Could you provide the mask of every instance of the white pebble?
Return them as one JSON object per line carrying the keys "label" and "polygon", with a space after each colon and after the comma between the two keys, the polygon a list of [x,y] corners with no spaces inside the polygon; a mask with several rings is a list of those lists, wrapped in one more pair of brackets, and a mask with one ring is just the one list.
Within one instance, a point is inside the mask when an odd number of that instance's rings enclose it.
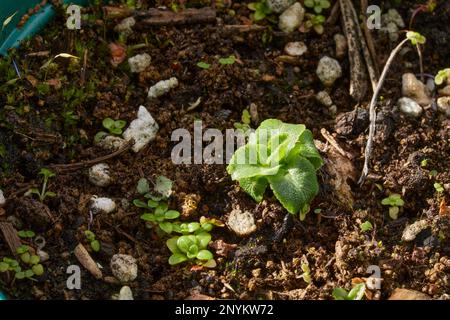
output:
{"label": "white pebble", "polygon": [[121,254],[115,254],[112,258],[110,264],[111,269],[113,274],[121,283],[125,283],[130,282],[136,279],[138,271],[138,268],[136,263],[136,259],[129,255]]}
{"label": "white pebble", "polygon": [[340,65],[338,61],[334,59],[327,56],[325,56],[320,59],[316,72],[317,75],[323,84],[328,87],[333,85],[336,80],[342,76],[342,70]]}
{"label": "white pebble", "polygon": [[138,152],[144,147],[152,140],[155,138],[157,133],[159,129],[158,125],[146,108],[144,106],[140,106],[137,115],[137,119],[133,120],[123,134],[124,139],[128,141],[134,138],[134,144],[132,148],[134,152]]}
{"label": "white pebble", "polygon": [[296,2],[291,6],[284,11],[279,17],[279,27],[283,32],[290,33],[300,26],[303,21],[304,17],[305,10],[300,3]]}
{"label": "white pebble", "polygon": [[307,50],[307,47],[303,42],[299,41],[297,42],[291,42],[287,43],[284,49],[285,53],[291,56],[300,56],[304,54]]}
{"label": "white pebble", "polygon": [[4,196],[3,192],[0,188],[0,207],[4,206],[6,202],[6,200]]}
{"label": "white pebble", "polygon": [[415,101],[409,98],[405,97],[399,99],[397,104],[398,104],[400,111],[406,115],[416,118],[420,116],[422,113],[422,107]]}
{"label": "white pebble", "polygon": [[317,101],[321,103],[323,105],[327,107],[331,107],[333,104],[333,102],[329,94],[325,91],[321,91],[317,93],[316,96]]}
{"label": "white pebble", "polygon": [[91,199],[91,211],[94,213],[101,213],[99,212],[109,213],[113,212],[116,208],[116,204],[111,198],[93,196]]}
{"label": "white pebble", "polygon": [[443,113],[448,117],[450,117],[450,97],[446,96],[448,97],[441,97],[437,99],[437,106],[439,111]]}
{"label": "white pebble", "polygon": [[334,35],[335,46],[336,56],[339,60],[340,59],[344,58],[347,52],[347,40],[345,36],[341,34],[338,33]]}
{"label": "white pebble", "polygon": [[149,54],[145,53],[143,54],[139,54],[128,59],[128,61],[130,68],[131,72],[135,73],[139,73],[145,70],[151,63],[151,57]]}
{"label": "white pebble", "polygon": [[425,220],[419,220],[409,225],[404,229],[402,236],[402,240],[405,241],[413,241],[420,232],[425,229],[429,226],[428,222]]}
{"label": "white pebble", "polygon": [[272,12],[276,13],[280,13],[287,9],[288,7],[292,5],[295,0],[266,0],[267,7],[268,6],[271,10]]}
{"label": "white pebble", "polygon": [[402,92],[403,96],[410,98],[416,101],[420,106],[428,106],[431,102],[429,91],[426,85],[416,78],[415,74],[409,73],[405,73],[402,77]]}
{"label": "white pebble", "polygon": [[163,95],[167,93],[172,89],[178,86],[178,82],[177,78],[173,77],[167,80],[160,81],[150,88],[148,92],[148,98],[156,98]]}
{"label": "white pebble", "polygon": [[247,211],[243,212],[238,209],[233,209],[228,217],[227,222],[228,227],[238,235],[241,236],[246,236],[254,232],[257,228],[254,219],[253,215]]}
{"label": "white pebble", "polygon": [[90,182],[97,186],[104,187],[105,187],[111,184],[112,180],[111,175],[110,177],[109,167],[110,166],[105,163],[100,163],[93,166],[89,169],[89,178]]}
{"label": "white pebble", "polygon": [[37,252],[38,257],[39,255],[40,261],[40,262],[44,262],[48,260],[49,258],[49,254],[46,252],[42,250],[38,249]]}
{"label": "white pebble", "polygon": [[128,286],[123,286],[120,291],[119,295],[118,300],[134,300],[132,292],[130,287]]}

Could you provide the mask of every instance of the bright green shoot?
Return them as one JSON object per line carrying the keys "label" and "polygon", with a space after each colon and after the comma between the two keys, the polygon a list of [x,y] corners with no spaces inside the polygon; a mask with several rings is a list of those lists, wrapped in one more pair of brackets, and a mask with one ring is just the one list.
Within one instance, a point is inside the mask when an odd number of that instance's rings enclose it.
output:
{"label": "bright green shoot", "polygon": [[388,197],[383,199],[381,203],[382,203],[382,205],[390,206],[389,209],[389,214],[392,219],[395,220],[398,218],[399,208],[400,207],[404,205],[404,201],[402,200],[401,195],[393,193]]}
{"label": "bright green shoot", "polygon": [[174,224],[167,220],[173,220],[179,217],[180,213],[175,210],[168,210],[168,203],[159,203],[154,212],[155,213],[147,213],[143,214],[140,218],[145,221],[158,225],[161,230],[168,234],[172,233],[174,229]]}
{"label": "bright green shoot", "polygon": [[195,262],[198,265],[211,268],[215,267],[216,265],[213,255],[210,251],[206,249],[211,239],[211,235],[206,232],[201,232],[194,235],[184,235],[168,239],[166,243],[172,254],[169,259],[169,265],[175,265],[190,260]]}
{"label": "bright green shoot", "polygon": [[264,0],[262,0],[258,2],[253,2],[248,4],[247,7],[254,12],[251,16],[252,20],[257,21],[263,20],[265,18],[272,12],[271,10]]}
{"label": "bright green shoot", "polygon": [[17,260],[5,257],[0,261],[0,272],[14,272],[15,278],[19,280],[27,278],[31,280],[36,281],[32,276],[40,276],[44,273],[44,269],[40,261],[40,257],[36,255],[30,253],[29,247],[25,245],[20,245],[16,251],[20,258],[20,261],[26,265],[27,265],[27,269],[24,271]]}
{"label": "bright green shoot", "polygon": [[231,65],[235,63],[236,59],[234,55],[231,55],[225,58],[221,58],[219,59],[219,63],[222,65]]}
{"label": "bright green shoot", "polygon": [[86,230],[85,232],[85,236],[91,247],[94,252],[96,252],[100,251],[101,246],[99,241],[96,239],[96,235],[91,231],[90,230]]}
{"label": "bright green shoot", "polygon": [[365,232],[373,230],[373,226],[371,222],[369,221],[365,221],[364,223],[360,224],[360,227],[361,231]]}
{"label": "bright green shoot", "polygon": [[406,35],[406,38],[409,39],[414,46],[421,44],[425,44],[426,40],[426,39],[424,36],[417,32],[413,31],[408,31]]}
{"label": "bright green shoot", "polygon": [[40,201],[42,202],[44,201],[46,197],[54,197],[57,195],[53,192],[49,191],[47,191],[47,186],[49,178],[53,177],[56,175],[50,170],[45,168],[41,168],[39,175],[43,175],[43,184],[40,192],[39,189],[35,188],[30,189],[30,193],[38,195]]}
{"label": "bright green shoot", "polygon": [[441,85],[446,79],[450,79],[450,68],[444,68],[446,69],[439,70],[437,75],[435,77],[435,81],[436,85]]}
{"label": "bright green shoot", "polygon": [[309,8],[312,8],[317,14],[321,13],[323,9],[327,9],[330,8],[331,5],[329,1],[327,0],[305,0],[304,3],[305,6]]}
{"label": "bright green shoot", "polygon": [[361,300],[364,296],[366,288],[365,283],[359,283],[353,287],[353,289],[348,292],[344,289],[339,287],[334,289],[332,293],[333,298],[336,300]]}
{"label": "bright green shoot", "polygon": [[122,120],[114,120],[110,118],[105,118],[102,122],[103,127],[108,130],[110,134],[117,135],[118,135],[122,134],[123,130],[123,129],[126,125],[126,121]]}

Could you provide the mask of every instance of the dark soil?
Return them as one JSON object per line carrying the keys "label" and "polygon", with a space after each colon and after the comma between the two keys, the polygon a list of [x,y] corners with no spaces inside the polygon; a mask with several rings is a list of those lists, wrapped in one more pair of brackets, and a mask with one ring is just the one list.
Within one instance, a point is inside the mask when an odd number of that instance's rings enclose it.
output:
{"label": "dark soil", "polygon": [[[357,111],[349,93],[349,63],[347,58],[340,61],[344,76],[328,91],[337,107],[336,117],[316,101],[314,94],[324,89],[315,73],[318,61],[324,55],[335,57],[333,34],[342,31],[340,24],[325,26],[325,34],[293,32],[289,35],[265,30],[232,35],[222,32],[221,25],[166,26],[136,31],[126,39],[127,57],[146,52],[152,56],[151,66],[138,75],[130,73],[127,62],[111,67],[109,44],[119,40],[113,28],[119,21],[103,21],[100,8],[84,9],[90,18],[80,31],[66,29],[62,13],[40,34],[0,61],[0,152],[0,186],[8,200],[4,210],[0,209],[0,219],[11,221],[17,230],[32,230],[46,239],[45,251],[51,256],[44,264],[46,273],[34,281],[13,279],[0,273],[0,287],[13,299],[109,299],[121,289],[120,285],[98,280],[82,268],[82,290],[67,290],[67,266],[79,263],[72,251],[78,243],[83,243],[108,277],[112,274],[108,263],[114,253],[127,253],[138,259],[139,275],[130,285],[136,299],[184,299],[195,291],[216,298],[249,299],[332,299],[331,292],[336,287],[351,288],[353,283],[370,275],[366,271],[369,265],[379,265],[383,280],[381,290],[373,290],[366,297],[373,299],[387,299],[395,288],[401,287],[421,291],[436,299],[448,299],[450,291],[450,215],[439,214],[449,192],[450,120],[430,107],[418,120],[407,118],[394,107],[401,94],[401,74],[408,72],[419,73],[418,57],[413,50],[397,58],[384,85],[369,179],[361,187],[356,183],[362,168],[368,121],[367,109],[370,95]],[[226,173],[226,165],[174,165],[171,159],[171,132],[180,127],[193,132],[194,120],[201,119],[205,128],[217,128],[223,132],[241,120],[242,110],[256,103],[259,119],[276,118],[289,123],[302,123],[313,132],[314,138],[326,143],[320,129],[326,128],[351,157],[348,170],[341,170],[350,187],[350,196],[343,194],[333,183],[336,174],[324,167],[319,171],[320,192],[311,205],[311,211],[303,222],[287,216],[287,212],[269,192],[260,204],[254,202]],[[170,207],[182,211],[186,197],[192,197],[190,221],[204,215],[225,221],[228,213],[235,207],[250,211],[257,221],[258,231],[247,238],[240,238],[225,227],[212,230],[213,240],[223,240],[220,244],[215,243],[217,268],[191,271],[191,265],[168,266],[170,252],[164,242],[138,217],[144,212],[130,204],[136,197],[136,183],[142,176],[152,180],[162,174],[175,182]],[[137,154],[129,151],[108,161],[115,183],[104,189],[89,183],[86,170],[61,173],[50,180],[49,189],[58,195],[43,202],[24,194],[29,188],[40,185],[39,169],[54,164],[63,164],[93,159],[108,153],[92,144],[95,134],[102,129],[102,120],[107,117],[132,121],[140,104],[146,106],[160,126],[157,138]],[[450,65],[450,5],[442,0],[434,12],[418,14],[413,27],[428,38],[422,55],[426,73],[433,74]],[[92,195],[112,197],[119,206],[114,214],[96,214],[91,228],[101,243],[101,252],[92,252],[83,234],[88,227],[89,215],[86,205]],[[223,24],[246,24],[250,13],[245,4],[223,1],[217,12]],[[286,42],[305,41],[308,50],[295,65],[278,60]],[[174,76],[178,78],[180,86],[158,99],[147,101],[147,90],[151,85]],[[405,226],[421,218],[428,219],[431,227],[410,243],[400,241]],[[400,193],[405,202],[397,220],[392,220],[381,200],[391,193]],[[384,34],[373,32],[381,67],[394,46]],[[415,1],[402,1],[397,7],[389,1],[377,1],[384,11],[395,6],[408,23]],[[63,52],[82,57],[78,60],[59,58],[46,71],[40,67],[52,57]],[[312,281],[309,285],[303,279],[301,265],[306,258],[310,266]],[[237,57],[236,64],[224,66],[217,63],[217,58],[232,55]],[[0,238],[0,257],[12,256],[9,246]],[[332,166],[341,167],[328,148],[323,155]],[[373,232],[362,232],[359,225],[368,219],[374,225]],[[11,63],[13,58],[17,62],[23,78],[11,81],[17,77]],[[186,109],[200,97],[201,104],[191,112]],[[201,60],[212,66],[205,70],[195,66]],[[445,188],[439,194],[433,186],[437,181]],[[85,50],[87,54],[86,71],[81,72]],[[169,1],[156,1],[158,5],[170,5]],[[49,50],[42,56],[29,54]],[[143,43],[139,50],[131,47]],[[197,2],[196,7],[208,5]]]}

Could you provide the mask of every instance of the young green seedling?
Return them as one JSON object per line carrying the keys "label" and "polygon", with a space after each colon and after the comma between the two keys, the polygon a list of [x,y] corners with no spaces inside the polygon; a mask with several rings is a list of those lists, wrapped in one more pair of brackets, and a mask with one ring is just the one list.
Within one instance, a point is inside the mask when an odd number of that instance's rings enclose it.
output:
{"label": "young green seedling", "polygon": [[267,4],[265,0],[262,0],[258,2],[253,2],[248,4],[247,7],[255,13],[251,14],[251,19],[255,21],[259,21],[262,20],[272,13],[272,12],[270,8]]}
{"label": "young green seedling", "polygon": [[47,190],[46,191],[49,178],[53,177],[56,175],[50,170],[45,168],[41,168],[39,175],[43,175],[43,183],[41,191],[38,190],[40,189],[34,188],[30,189],[29,193],[38,195],[40,201],[42,202],[44,201],[46,197],[54,197],[57,195],[53,192]]}
{"label": "young green seedling", "polygon": [[100,251],[101,246],[99,241],[97,240],[95,235],[92,231],[88,230],[85,231],[85,236],[89,243],[93,251],[96,252]]}
{"label": "young green seedling", "polygon": [[234,55],[230,55],[229,57],[225,58],[221,58],[219,59],[219,63],[222,65],[231,65],[235,63],[236,59]]}
{"label": "young green seedling", "polygon": [[241,119],[242,123],[240,122],[238,122],[234,123],[234,127],[240,132],[243,134],[247,134],[251,129],[250,125],[251,121],[251,117],[249,112],[248,109],[244,109],[242,113]]}
{"label": "young green seedling", "polygon": [[444,68],[446,69],[439,70],[436,76],[435,77],[435,81],[436,85],[441,85],[446,79],[450,79],[450,68]]}
{"label": "young green seedling", "polygon": [[29,230],[21,230],[17,232],[17,235],[21,238],[31,238],[35,237],[35,233],[33,231]]}
{"label": "young green seedling", "polygon": [[199,68],[205,69],[209,69],[211,65],[203,61],[201,61],[196,64]]}
{"label": "young green seedling", "polygon": [[174,224],[168,220],[173,220],[179,217],[180,213],[175,210],[168,210],[168,203],[159,203],[154,212],[155,213],[147,213],[143,214],[140,218],[145,221],[158,225],[161,230],[168,234],[172,233],[174,229]]}
{"label": "young green seedling", "polygon": [[114,120],[110,118],[105,118],[102,122],[103,127],[108,130],[110,134],[117,135],[118,135],[122,134],[123,130],[122,130],[126,125],[126,121],[122,120]]}
{"label": "young green seedling", "polygon": [[16,251],[19,256],[20,254],[20,260],[31,268],[29,269],[23,270],[18,261],[10,258],[4,257],[0,263],[0,272],[6,272],[11,271],[15,273],[15,278],[20,280],[26,278],[36,281],[32,276],[40,276],[44,273],[44,269],[40,262],[39,256],[30,253],[29,247],[25,245],[20,245]]}
{"label": "young green seedling", "polygon": [[383,204],[381,205],[385,205],[389,206],[389,216],[394,220],[398,219],[399,207],[400,207],[404,205],[404,201],[401,199],[401,195],[397,194],[393,193],[395,194],[392,194],[388,197],[383,199],[381,203]]}
{"label": "young green seedling", "polygon": [[321,13],[323,9],[327,9],[331,6],[329,1],[327,0],[305,0],[304,5],[309,8],[312,8],[317,14]]}
{"label": "young green seedling", "polygon": [[373,227],[370,221],[365,221],[364,223],[360,224],[360,227],[361,231],[365,232],[369,231],[373,229]]}
{"label": "young green seedling", "polygon": [[275,119],[268,119],[263,122],[255,132],[250,134],[248,143],[237,150],[232,157],[227,169],[233,180],[239,181],[239,186],[256,201],[261,202],[266,189],[269,185],[275,196],[287,211],[294,215],[300,212],[300,220],[304,218],[309,209],[309,204],[319,191],[319,187],[316,175],[316,171],[322,166],[322,160],[314,144],[312,134],[303,124],[287,124]]}
{"label": "young green seedling", "polygon": [[320,35],[321,34],[323,34],[324,30],[324,26],[323,26],[326,20],[326,18],[322,15],[306,14],[307,20],[304,24],[305,31],[309,31],[312,27],[316,33]]}
{"label": "young green seedling", "polygon": [[205,231],[194,235],[184,235],[168,239],[166,243],[172,254],[169,259],[169,265],[175,265],[189,260],[194,262],[198,265],[211,268],[215,267],[216,265],[213,255],[210,251],[206,249],[211,239],[211,235]]}
{"label": "young green seedling", "polygon": [[362,297],[363,299],[365,293],[366,287],[364,283],[359,283],[353,287],[353,289],[348,292],[344,289],[339,287],[340,288],[335,288],[332,293],[333,298],[336,300],[362,300]]}

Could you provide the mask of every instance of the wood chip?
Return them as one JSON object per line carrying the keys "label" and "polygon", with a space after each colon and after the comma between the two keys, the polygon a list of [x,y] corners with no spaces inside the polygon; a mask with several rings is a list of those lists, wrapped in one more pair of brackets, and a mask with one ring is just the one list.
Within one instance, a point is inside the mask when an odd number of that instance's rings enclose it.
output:
{"label": "wood chip", "polygon": [[102,277],[102,273],[96,263],[92,258],[89,253],[82,244],[78,244],[74,251],[74,253],[76,257],[83,267],[87,269],[96,279],[101,279]]}
{"label": "wood chip", "polygon": [[0,222],[0,229],[6,242],[7,242],[10,249],[15,256],[17,252],[17,248],[21,246],[21,241],[17,234],[17,231],[11,223],[7,222]]}

